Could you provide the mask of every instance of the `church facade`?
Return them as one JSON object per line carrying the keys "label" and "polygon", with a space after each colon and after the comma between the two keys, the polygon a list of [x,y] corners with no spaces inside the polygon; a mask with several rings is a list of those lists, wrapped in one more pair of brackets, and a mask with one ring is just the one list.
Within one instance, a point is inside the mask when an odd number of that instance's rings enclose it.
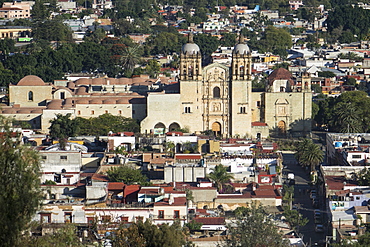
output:
{"label": "church facade", "polygon": [[231,66],[215,63],[202,67],[202,58],[200,49],[189,37],[189,42],[182,47],[180,59],[180,81],[177,90],[168,90],[158,93],[149,93],[147,99],[147,116],[141,123],[141,129],[143,133],[159,134],[180,129],[187,129],[192,133],[200,133],[206,131],[212,131],[216,136],[228,137],[265,138],[272,135],[284,135],[305,136],[311,132],[312,94],[310,88],[310,80],[308,75],[299,84],[295,81],[290,72],[284,69],[279,69],[270,74],[265,92],[252,92],[252,61],[250,49],[241,36],[238,44],[234,47]]}

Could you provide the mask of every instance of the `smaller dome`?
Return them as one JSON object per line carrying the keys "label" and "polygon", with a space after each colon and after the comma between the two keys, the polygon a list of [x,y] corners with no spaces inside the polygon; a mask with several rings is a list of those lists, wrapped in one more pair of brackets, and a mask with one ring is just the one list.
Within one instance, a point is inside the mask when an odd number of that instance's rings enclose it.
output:
{"label": "smaller dome", "polygon": [[198,45],[194,43],[188,43],[182,46],[182,52],[183,54],[192,55],[200,53],[200,49]]}
{"label": "smaller dome", "polygon": [[17,86],[45,86],[45,84],[43,80],[39,77],[34,75],[28,75],[21,79],[17,84]]}
{"label": "smaller dome", "polygon": [[90,85],[91,83],[91,79],[85,78],[82,78],[78,79],[75,83],[75,85]]}
{"label": "smaller dome", "polygon": [[74,89],[75,87],[75,83],[71,81],[69,82],[68,83],[67,87],[71,89]]}
{"label": "smaller dome", "polygon": [[95,99],[93,99],[89,101],[89,104],[102,104],[102,100],[97,98]]}
{"label": "smaller dome", "polygon": [[106,85],[106,83],[105,78],[96,78],[92,79],[92,80],[91,84],[94,85]]}
{"label": "smaller dome", "polygon": [[103,104],[116,104],[116,99],[105,99],[104,101],[103,99]]}
{"label": "smaller dome", "polygon": [[89,99],[87,98],[81,98],[74,101],[76,102],[74,103],[79,104],[89,104]]}
{"label": "smaller dome", "polygon": [[77,89],[77,93],[75,94],[79,95],[83,94],[87,94],[87,89],[84,87],[80,87]]}

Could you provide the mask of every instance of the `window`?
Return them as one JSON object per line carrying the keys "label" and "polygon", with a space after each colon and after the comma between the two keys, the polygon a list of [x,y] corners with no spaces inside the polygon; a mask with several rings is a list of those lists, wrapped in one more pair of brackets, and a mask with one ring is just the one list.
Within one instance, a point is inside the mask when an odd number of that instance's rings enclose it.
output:
{"label": "window", "polygon": [[245,114],[246,112],[246,107],[240,107],[240,113]]}
{"label": "window", "polygon": [[121,216],[121,222],[124,223],[128,223],[129,221],[129,217],[125,216]]}
{"label": "window", "polygon": [[260,107],[261,105],[261,101],[257,101],[256,104],[257,102],[257,107]]}
{"label": "window", "polygon": [[64,215],[64,219],[65,223],[72,223],[72,212],[65,212]]}
{"label": "window", "polygon": [[47,156],[41,156],[42,161],[43,160],[46,160],[47,158]]}
{"label": "window", "polygon": [[215,87],[213,90],[213,98],[220,98],[220,88],[219,87]]}
{"label": "window", "polygon": [[81,115],[81,111],[79,109],[78,111],[78,115]]}
{"label": "window", "polygon": [[180,218],[180,211],[178,210],[174,210],[174,218]]}
{"label": "window", "polygon": [[280,92],[285,92],[285,87],[280,87]]}
{"label": "window", "polygon": [[361,155],[352,155],[352,158],[355,159],[360,159],[361,157]]}
{"label": "window", "polygon": [[143,223],[144,217],[142,216],[138,216],[134,218],[136,219],[137,223],[138,221],[142,221]]}
{"label": "window", "polygon": [[28,96],[28,101],[33,101],[33,92],[31,91],[29,91]]}
{"label": "window", "polygon": [[184,112],[187,113],[191,113],[191,108],[189,107],[185,107]]}
{"label": "window", "polygon": [[109,215],[103,215],[105,216],[101,216],[101,218],[102,222],[106,223],[110,222],[111,218],[111,216]]}
{"label": "window", "polygon": [[51,223],[51,213],[41,213],[40,216],[40,222],[43,223]]}
{"label": "window", "polygon": [[69,186],[71,183],[70,178],[67,178],[67,181],[66,181]]}
{"label": "window", "polygon": [[94,223],[95,219],[94,217],[87,217],[87,222],[90,226],[91,225]]}
{"label": "window", "polygon": [[60,95],[60,99],[65,99],[65,92],[61,92]]}
{"label": "window", "polygon": [[121,109],[120,111],[119,109],[118,114],[121,115],[122,113]]}
{"label": "window", "polygon": [[105,110],[105,114],[108,114],[108,110]]}
{"label": "window", "polygon": [[63,160],[67,160],[67,156],[60,156],[60,159]]}
{"label": "window", "polygon": [[164,219],[164,210],[159,210],[158,213],[158,218],[160,219]]}
{"label": "window", "polygon": [[91,115],[95,115],[93,114],[95,113],[93,109],[91,112]]}

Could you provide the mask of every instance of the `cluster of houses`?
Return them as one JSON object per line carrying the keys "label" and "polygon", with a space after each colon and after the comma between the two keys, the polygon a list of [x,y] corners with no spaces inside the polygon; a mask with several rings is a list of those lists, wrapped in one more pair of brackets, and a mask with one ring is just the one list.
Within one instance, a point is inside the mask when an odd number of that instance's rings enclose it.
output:
{"label": "cluster of houses", "polygon": [[370,188],[368,185],[359,183],[359,175],[362,170],[368,168],[368,164],[370,160],[370,144],[369,140],[370,136],[368,133],[349,133],[345,134],[339,133],[328,133],[326,137],[326,160],[325,165],[320,166],[320,170],[319,183],[320,193],[325,196],[328,216],[328,224],[329,234],[333,241],[339,242],[344,239],[355,240],[366,231],[365,225],[370,222]]}
{"label": "cluster of houses", "polygon": [[[104,143],[105,152],[92,152],[90,147],[96,142],[94,137],[81,137],[70,139],[65,150],[61,150],[58,144],[37,146],[41,159],[41,181],[44,198],[41,209],[34,215],[34,220],[43,224],[43,231],[65,223],[74,223],[87,230],[92,225],[97,226],[94,231],[89,231],[85,238],[102,239],[119,225],[149,220],[154,224],[172,223],[179,220],[183,225],[192,221],[202,223],[198,233],[192,236],[197,246],[208,246],[220,240],[220,234],[224,232],[229,221],[224,212],[254,203],[265,206],[272,215],[276,215],[276,226],[285,232],[292,243],[303,242],[300,238],[294,236],[293,231],[287,223],[277,216],[282,215],[282,157],[275,143],[265,142],[253,142],[242,139],[216,140],[206,136],[182,135],[176,132],[170,132],[165,135],[152,138],[151,143],[156,152],[140,152],[132,148],[128,155],[115,154],[112,150],[119,146],[138,147],[149,140],[135,137],[128,133],[117,133],[99,137],[99,141]],[[151,181],[151,185],[147,186],[108,181],[107,170],[123,165],[141,170]],[[226,166],[235,179],[224,185],[224,191],[218,191],[215,185],[206,177],[218,163]],[[47,137],[27,131],[23,131],[25,137],[38,143],[45,143]],[[175,143],[173,156],[164,150],[167,142]],[[200,151],[195,153],[184,152],[184,147],[190,144]],[[209,238],[198,238],[207,234]]]}

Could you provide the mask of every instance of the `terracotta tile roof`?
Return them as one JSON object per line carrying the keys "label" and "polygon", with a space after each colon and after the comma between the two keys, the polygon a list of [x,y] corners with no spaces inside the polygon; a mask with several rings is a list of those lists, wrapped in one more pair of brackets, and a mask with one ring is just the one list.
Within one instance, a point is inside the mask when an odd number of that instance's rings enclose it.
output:
{"label": "terracotta tile roof", "polygon": [[343,176],[325,176],[326,181],[329,190],[343,190],[345,184],[343,183],[346,182],[346,186],[356,186],[356,183],[352,181],[347,181],[345,177]]}
{"label": "terracotta tile roof", "polygon": [[122,190],[123,192],[123,188],[125,184],[122,182],[109,182],[108,185],[108,190]]}
{"label": "terracotta tile roof", "polygon": [[275,80],[289,80],[292,85],[293,82],[292,78],[293,78],[291,73],[287,70],[283,68],[280,68],[275,70],[268,76],[269,85],[272,85]]}
{"label": "terracotta tile roof", "polygon": [[148,194],[153,195],[157,195],[161,192],[160,191],[159,189],[151,188],[141,188],[139,192],[139,194],[145,194],[150,195]]}
{"label": "terracotta tile roof", "polygon": [[179,160],[190,159],[200,159],[202,158],[201,154],[176,154],[175,157],[175,159]]}
{"label": "terracotta tile roof", "polygon": [[204,225],[225,225],[225,218],[223,217],[197,217],[193,219],[195,220],[194,221],[198,223],[202,223]]}
{"label": "terracotta tile roof", "polygon": [[124,195],[127,196],[134,193],[138,193],[140,190],[140,185],[125,185],[123,189],[124,191]]}
{"label": "terracotta tile roof", "polygon": [[109,180],[108,176],[101,174],[94,173],[94,174],[91,179],[94,180],[103,181],[108,182]]}
{"label": "terracotta tile roof", "polygon": [[186,197],[175,197],[173,203],[171,204],[170,205],[168,199],[166,199],[163,201],[154,203],[154,205],[159,206],[186,206]]}
{"label": "terracotta tile roof", "polygon": [[252,126],[267,126],[267,123],[259,122],[252,122]]}

